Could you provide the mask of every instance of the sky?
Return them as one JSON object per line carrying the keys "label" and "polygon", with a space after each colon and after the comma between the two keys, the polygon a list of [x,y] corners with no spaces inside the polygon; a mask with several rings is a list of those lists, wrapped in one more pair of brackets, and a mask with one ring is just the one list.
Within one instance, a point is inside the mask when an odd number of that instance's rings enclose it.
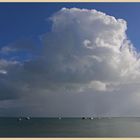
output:
{"label": "sky", "polygon": [[140,21],[139,17],[140,13],[140,3],[0,3],[0,89],[0,116],[26,116],[49,117],[71,117],[94,116],[140,116],[140,86],[140,59],[139,54],[140,48],[139,29]]}

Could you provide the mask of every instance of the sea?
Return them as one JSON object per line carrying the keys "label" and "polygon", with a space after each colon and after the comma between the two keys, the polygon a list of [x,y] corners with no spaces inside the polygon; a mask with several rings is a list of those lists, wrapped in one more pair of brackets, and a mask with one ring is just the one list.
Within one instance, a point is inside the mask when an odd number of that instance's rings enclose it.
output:
{"label": "sea", "polygon": [[79,118],[61,118],[63,119],[55,118],[33,118],[27,119],[22,117],[20,121],[18,118],[12,118],[0,118],[0,137],[20,137],[18,138],[25,137],[42,137],[49,138],[62,137],[67,138],[84,137],[88,138],[93,137],[91,138],[98,137],[140,137],[140,118],[138,117],[134,117],[124,118],[126,117],[120,118],[122,117],[104,118],[85,119]]}

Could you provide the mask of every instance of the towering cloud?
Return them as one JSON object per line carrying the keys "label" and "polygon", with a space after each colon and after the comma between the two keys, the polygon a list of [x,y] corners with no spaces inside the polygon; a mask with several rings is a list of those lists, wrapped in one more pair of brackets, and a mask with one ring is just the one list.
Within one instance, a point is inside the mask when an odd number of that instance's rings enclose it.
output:
{"label": "towering cloud", "polygon": [[119,84],[125,82],[125,84],[129,81],[139,77],[139,60],[138,55],[135,51],[134,48],[128,39],[125,32],[127,28],[124,20],[120,19],[116,19],[101,12],[94,10],[79,9],[75,8],[69,9],[63,8],[58,12],[51,18],[53,22],[52,28],[52,32],[50,34],[43,37],[44,46],[44,50],[47,64],[51,70],[48,76],[52,76],[50,79],[54,82],[73,84],[80,84],[82,88],[89,87],[94,89],[96,86],[96,90],[101,88],[105,90],[109,90],[115,84]]}
{"label": "towering cloud", "polygon": [[[21,108],[25,114],[30,112],[33,115],[45,115],[56,116],[59,114],[66,116],[81,116],[85,114],[90,115],[96,114],[97,115],[140,115],[139,109],[140,91],[139,85],[140,83],[140,62],[139,55],[135,50],[130,40],[129,41],[126,34],[127,24],[125,20],[116,18],[95,10],[91,10],[74,8],[69,9],[63,8],[53,15],[50,19],[52,22],[52,31],[42,35],[41,40],[44,48],[40,48],[39,53],[32,47],[25,43],[25,47],[19,44],[11,47],[7,46],[1,49],[2,54],[10,55],[13,51],[18,53],[19,51],[26,50],[29,56],[35,56],[25,60],[27,61],[20,61],[20,59],[16,60],[12,58],[8,60],[1,59],[0,64],[0,82],[5,85],[9,90],[7,91],[0,87],[1,92],[0,99],[2,100],[0,103],[2,107],[6,104],[2,103],[7,99],[11,99],[11,105],[9,102],[9,109],[10,107],[14,110],[18,110]],[[5,112],[9,114],[9,110]]]}

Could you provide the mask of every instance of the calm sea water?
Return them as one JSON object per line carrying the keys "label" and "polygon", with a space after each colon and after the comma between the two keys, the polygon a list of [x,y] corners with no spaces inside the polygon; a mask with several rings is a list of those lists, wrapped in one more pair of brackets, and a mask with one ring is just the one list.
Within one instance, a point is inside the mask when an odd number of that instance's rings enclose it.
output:
{"label": "calm sea water", "polygon": [[73,119],[65,118],[60,120],[55,118],[32,118],[28,120],[23,119],[22,121],[17,121],[17,118],[0,118],[0,137],[140,137],[140,118],[107,118],[88,120],[83,120],[79,118],[71,118]]}

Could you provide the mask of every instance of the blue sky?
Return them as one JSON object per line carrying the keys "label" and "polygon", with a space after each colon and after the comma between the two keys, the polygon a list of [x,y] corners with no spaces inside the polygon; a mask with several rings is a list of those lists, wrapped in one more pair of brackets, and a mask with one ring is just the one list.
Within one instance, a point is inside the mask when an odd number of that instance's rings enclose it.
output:
{"label": "blue sky", "polygon": [[128,28],[127,33],[128,37],[132,42],[137,49],[140,50],[139,43],[140,45],[140,40],[139,38],[140,34],[139,30],[140,22],[139,14],[140,16],[140,3],[0,3],[0,36],[1,40],[0,43],[0,47],[4,46],[17,40],[27,38],[32,38],[39,43],[38,40],[38,36],[51,30],[51,22],[47,19],[54,13],[59,10],[63,7],[71,8],[74,7],[80,8],[95,9],[104,12],[117,18],[122,18],[126,20],[128,24]]}

